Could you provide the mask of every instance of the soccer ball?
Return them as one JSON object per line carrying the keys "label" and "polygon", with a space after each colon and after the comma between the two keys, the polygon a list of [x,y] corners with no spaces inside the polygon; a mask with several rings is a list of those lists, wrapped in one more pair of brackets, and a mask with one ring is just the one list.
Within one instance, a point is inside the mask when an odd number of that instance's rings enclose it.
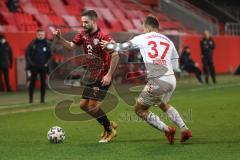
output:
{"label": "soccer ball", "polygon": [[51,128],[50,128],[47,134],[47,139],[48,139],[50,143],[61,143],[63,142],[65,138],[65,134],[64,130],[60,127],[59,126],[55,126]]}

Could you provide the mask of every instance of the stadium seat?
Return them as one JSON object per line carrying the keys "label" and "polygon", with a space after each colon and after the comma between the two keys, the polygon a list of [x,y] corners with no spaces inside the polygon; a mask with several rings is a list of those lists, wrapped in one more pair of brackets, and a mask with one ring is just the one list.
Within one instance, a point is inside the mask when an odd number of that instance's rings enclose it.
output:
{"label": "stadium seat", "polygon": [[4,25],[0,25],[0,34],[2,32],[6,32],[6,29]]}
{"label": "stadium seat", "polygon": [[101,8],[106,7],[104,3],[103,4],[102,0],[94,0],[92,1],[95,6],[98,7],[103,7]]}
{"label": "stadium seat", "polygon": [[110,10],[111,9],[105,8],[98,8],[99,12],[100,13],[101,13],[103,18],[111,25],[111,29],[113,29],[115,31],[122,31],[123,29],[121,23],[119,23],[119,22],[114,16]]}
{"label": "stadium seat", "polygon": [[13,13],[7,12],[1,12],[1,14],[2,14],[4,19],[7,23],[9,25],[16,25],[16,23],[15,18]]}
{"label": "stadium seat", "polygon": [[62,1],[58,0],[48,0],[49,4],[50,5],[52,9],[56,14],[57,15],[60,17],[63,15],[67,15],[67,10],[66,12],[65,7]]}
{"label": "stadium seat", "polygon": [[36,8],[41,14],[52,14],[53,12],[50,7],[48,3],[33,3],[33,4]]}
{"label": "stadium seat", "polygon": [[59,25],[64,26],[65,24],[64,20],[60,17],[56,15],[48,15],[50,19],[54,25]]}
{"label": "stadium seat", "polygon": [[108,0],[102,0],[103,4],[104,3],[106,7],[111,9],[114,10],[118,8],[118,7],[115,3],[114,1]]}
{"label": "stadium seat", "polygon": [[33,6],[31,2],[24,2],[26,3],[21,2],[20,5],[20,6],[24,13],[33,14],[38,14],[38,10],[34,7],[36,6]]}
{"label": "stadium seat", "polygon": [[80,26],[80,23],[78,21],[75,16],[65,15],[64,14],[63,18],[67,23],[70,27],[75,27]]}
{"label": "stadium seat", "polygon": [[119,9],[113,9],[111,10],[114,15],[117,19],[126,19],[126,17],[124,13],[125,12],[123,12]]}
{"label": "stadium seat", "polygon": [[120,19],[121,24],[122,24],[125,31],[133,31],[135,29],[133,25],[130,20],[126,19],[122,19],[121,21]]}
{"label": "stadium seat", "polygon": [[139,31],[141,32],[143,29],[142,28],[142,24],[141,20],[137,19],[132,19],[132,24],[133,22],[134,28],[135,28]]}
{"label": "stadium seat", "polygon": [[7,32],[18,32],[19,31],[17,27],[14,25],[9,25],[5,26],[6,33]]}
{"label": "stadium seat", "polygon": [[41,26],[46,27],[51,24],[53,24],[53,23],[47,15],[43,14],[35,14],[34,16],[38,22],[39,22]]}
{"label": "stadium seat", "polygon": [[1,12],[9,12],[9,11],[4,1],[0,1],[0,8]]}

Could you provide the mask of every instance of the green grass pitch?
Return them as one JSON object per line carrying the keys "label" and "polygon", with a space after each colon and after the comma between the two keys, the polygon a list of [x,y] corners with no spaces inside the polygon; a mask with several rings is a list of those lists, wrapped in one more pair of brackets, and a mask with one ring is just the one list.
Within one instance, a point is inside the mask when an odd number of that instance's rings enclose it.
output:
{"label": "green grass pitch", "polygon": [[[166,140],[164,134],[153,128],[136,117],[133,111],[133,107],[129,106],[121,100],[117,108],[107,115],[118,123],[118,136],[111,143],[105,144],[98,144],[99,136],[102,130],[101,126],[94,120],[79,122],[66,122],[57,118],[54,113],[54,106],[57,102],[66,97],[55,93],[48,90],[46,104],[39,104],[37,99],[32,106],[27,103],[27,92],[7,93],[0,93],[0,160],[42,160],[46,159],[51,160],[90,160],[94,159],[115,160],[129,159],[174,160],[193,160],[197,159],[210,160],[231,160],[240,158],[240,77],[227,75],[229,76],[218,76],[218,85],[197,85],[194,79],[182,80],[178,82],[176,91],[173,96],[170,103],[178,109],[183,116],[193,133],[193,138],[183,145],[179,144],[179,129],[176,135],[176,141],[174,145],[169,145]],[[50,144],[47,140],[46,135],[49,128],[56,125],[61,127],[65,130],[66,136],[65,142],[61,144]],[[172,124],[160,110],[152,107],[152,111],[160,115],[167,124]],[[77,102],[73,105],[72,112],[81,112]],[[35,98],[39,98],[39,93],[36,93]]]}

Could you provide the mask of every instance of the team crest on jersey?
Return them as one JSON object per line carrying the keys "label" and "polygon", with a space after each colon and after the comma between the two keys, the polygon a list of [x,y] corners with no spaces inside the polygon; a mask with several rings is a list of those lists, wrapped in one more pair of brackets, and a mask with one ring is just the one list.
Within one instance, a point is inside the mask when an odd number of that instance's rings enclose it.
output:
{"label": "team crest on jersey", "polygon": [[100,89],[99,87],[93,87],[93,95],[96,97]]}
{"label": "team crest on jersey", "polygon": [[99,39],[93,39],[94,46],[95,44],[96,46],[99,42]]}

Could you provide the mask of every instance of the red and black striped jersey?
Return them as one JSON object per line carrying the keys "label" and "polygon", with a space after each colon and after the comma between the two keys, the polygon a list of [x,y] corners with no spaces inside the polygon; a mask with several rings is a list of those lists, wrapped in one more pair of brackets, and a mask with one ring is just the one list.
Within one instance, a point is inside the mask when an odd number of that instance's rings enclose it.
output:
{"label": "red and black striped jersey", "polygon": [[[85,54],[92,55],[94,56],[92,57],[96,57],[93,63],[89,61],[88,65],[88,69],[91,73],[93,77],[95,74],[95,78],[101,80],[106,73],[108,72],[110,65],[111,58],[110,57],[110,52],[108,51],[103,50],[99,42],[102,40],[111,41],[112,41],[111,37],[110,36],[106,34],[98,28],[98,30],[94,33],[90,34],[84,31],[79,32],[75,37],[72,42],[78,46],[83,45],[84,50]],[[99,69],[101,68],[101,70],[99,73]],[[96,72],[98,72],[97,73],[93,73]]]}

